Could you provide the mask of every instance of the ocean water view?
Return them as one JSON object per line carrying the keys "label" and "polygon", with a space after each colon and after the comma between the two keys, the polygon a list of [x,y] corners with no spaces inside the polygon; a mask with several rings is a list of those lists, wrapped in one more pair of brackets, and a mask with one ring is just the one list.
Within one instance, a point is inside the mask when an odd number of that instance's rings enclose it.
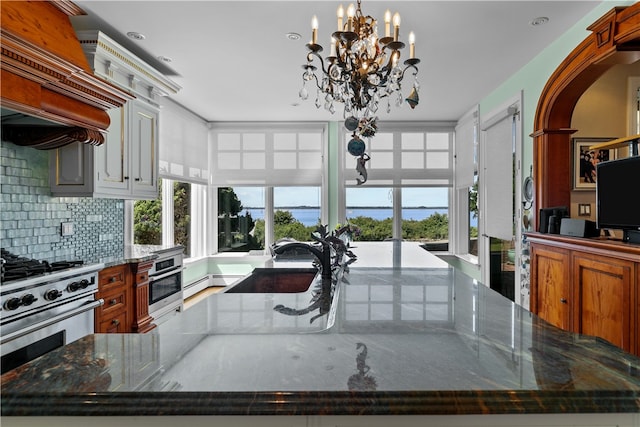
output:
{"label": "ocean water view", "polygon": [[[354,218],[360,216],[369,217],[378,220],[382,220],[393,217],[393,208],[378,208],[354,207],[352,208],[347,208],[347,218]],[[278,210],[287,210],[291,212],[294,218],[306,226],[312,226],[318,223],[320,215],[320,208],[300,208],[295,207],[291,208],[275,208]],[[444,214],[448,214],[448,207],[436,207],[434,208],[402,208],[402,215],[403,219],[414,220],[422,220],[427,218],[436,213]],[[260,219],[264,219],[264,208],[247,208],[244,212],[248,211],[254,220]],[[471,226],[477,226],[477,219],[471,218]]]}

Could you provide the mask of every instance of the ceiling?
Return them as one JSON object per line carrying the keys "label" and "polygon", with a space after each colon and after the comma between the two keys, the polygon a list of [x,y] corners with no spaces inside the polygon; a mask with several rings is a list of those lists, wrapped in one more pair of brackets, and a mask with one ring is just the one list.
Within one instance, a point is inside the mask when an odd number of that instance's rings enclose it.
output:
{"label": "ceiling", "polygon": [[[72,17],[75,30],[99,29],[183,87],[172,99],[207,121],[342,121],[343,115],[341,105],[336,105],[335,115],[315,107],[315,91],[310,90],[310,98],[303,102],[297,97],[302,84],[302,65],[306,58],[306,44],[311,38],[310,22],[314,14],[319,19],[318,41],[328,52],[330,33],[336,29],[338,1],[106,1],[83,0],[74,2],[87,12],[87,16]],[[405,104],[399,109],[392,106],[392,113],[379,112],[379,120],[456,120],[544,49],[601,2],[596,1],[393,1],[363,0],[362,12],[381,21],[387,8],[400,13],[402,19],[400,38],[405,41],[410,30],[416,33],[416,57],[420,58],[418,79],[420,83],[420,103],[413,111]],[[131,31],[145,34],[145,40],[132,40],[125,35]],[[529,22],[542,16],[550,18],[546,25],[534,26]],[[302,34],[301,40],[293,41],[285,36],[290,32]],[[158,61],[159,55],[171,58],[171,63]],[[404,84],[403,95],[408,96],[410,84]]]}

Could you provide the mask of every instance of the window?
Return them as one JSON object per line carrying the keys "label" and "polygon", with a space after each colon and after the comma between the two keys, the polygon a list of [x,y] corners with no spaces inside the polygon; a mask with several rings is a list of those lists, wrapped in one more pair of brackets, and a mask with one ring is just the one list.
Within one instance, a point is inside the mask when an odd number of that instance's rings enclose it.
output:
{"label": "window", "polygon": [[[321,200],[327,132],[325,124],[307,123],[284,124],[280,123],[217,123],[211,132],[210,144],[211,183],[221,188],[232,188],[246,212],[225,211],[226,207],[218,206],[218,251],[264,249],[280,237],[291,237],[301,240],[310,240],[311,233],[322,216]],[[218,203],[225,203],[225,198],[219,198]]]}
{"label": "window", "polygon": [[448,199],[449,189],[440,187],[430,188],[411,188],[402,188],[402,240],[419,241],[432,246],[427,248],[434,251],[448,251],[449,230]]}
{"label": "window", "polygon": [[184,246],[184,257],[191,257],[191,220],[192,216],[191,211],[191,184],[182,182],[173,182],[173,213],[174,219],[173,226],[173,243]]}
{"label": "window", "polygon": [[455,179],[454,210],[455,214],[451,218],[453,224],[454,246],[451,250],[461,256],[473,255],[468,259],[477,261],[478,251],[478,244],[477,240],[478,232],[478,163],[479,119],[479,109],[476,105],[460,119],[455,130]]}
{"label": "window", "polygon": [[162,244],[162,197],[161,199],[163,180],[159,180],[159,194],[157,199],[151,200],[139,200],[134,202],[134,230],[133,243],[143,245],[158,245]]}
{"label": "window", "polygon": [[392,224],[393,222],[393,188],[379,188],[357,187],[356,188],[346,188],[346,210],[345,217],[347,222],[357,227],[359,230],[356,235],[351,237],[355,240],[364,241],[383,241],[393,238]]}
{"label": "window", "polygon": [[[380,123],[380,128],[374,137],[367,139],[366,153],[371,157],[367,164],[367,183],[358,186],[355,158],[344,154],[343,173],[345,190],[344,209],[344,220],[359,227],[360,233],[356,240],[380,241],[391,239],[399,239],[424,241],[431,240],[449,241],[449,191],[453,181],[453,125],[448,123],[414,123],[408,124]],[[343,152],[347,152],[347,145],[352,136],[343,131]]]}
{"label": "window", "polygon": [[265,241],[264,216],[265,211],[264,192],[263,188],[249,187],[222,187],[217,189],[218,201],[218,210],[217,214],[218,224],[218,252],[225,252],[233,251],[242,252],[253,250],[264,249]]}
{"label": "window", "polygon": [[293,184],[302,186],[311,185],[320,185],[322,181],[323,162],[326,133],[324,125],[312,124],[245,123],[241,124],[229,123],[219,123],[213,128],[210,149],[211,179],[212,185],[233,187],[240,186],[287,186]]}
{"label": "window", "polygon": [[468,220],[469,218],[468,227],[468,247],[464,248],[468,253],[477,257],[478,255],[478,212],[479,214],[478,205],[478,174],[476,170],[474,174],[474,182],[473,186],[468,188]]}
{"label": "window", "polygon": [[[391,186],[395,187],[418,186],[449,186],[452,181],[452,155],[453,132],[447,130],[428,132],[417,128],[414,132],[401,131],[415,126],[406,125],[393,132],[381,131],[367,141],[367,152],[370,158],[366,166],[368,171],[376,171],[368,174],[367,186]],[[346,187],[358,185],[354,157],[348,156],[345,162],[345,183]],[[344,152],[348,151],[346,146],[352,137],[345,133],[344,144]]]}
{"label": "window", "polygon": [[160,179],[159,184],[159,194],[157,199],[151,200],[139,200],[134,202],[133,207],[134,215],[133,219],[134,237],[134,244],[147,245],[171,245],[176,244],[184,246],[184,257],[189,257],[192,253],[191,236],[194,234],[192,230],[192,215],[193,205],[191,196],[193,184],[164,179]]}
{"label": "window", "polygon": [[314,231],[321,220],[321,187],[275,187],[273,200],[274,210],[274,237],[276,241],[282,238],[292,238],[301,241],[307,241],[311,240],[311,233]]}

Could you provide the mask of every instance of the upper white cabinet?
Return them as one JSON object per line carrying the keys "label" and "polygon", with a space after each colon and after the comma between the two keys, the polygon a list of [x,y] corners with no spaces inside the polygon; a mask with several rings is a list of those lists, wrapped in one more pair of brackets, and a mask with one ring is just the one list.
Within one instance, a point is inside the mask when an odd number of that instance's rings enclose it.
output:
{"label": "upper white cabinet", "polygon": [[152,199],[157,197],[159,153],[159,101],[161,97],[177,93],[180,87],[101,32],[78,32],[79,38],[95,74],[128,91],[135,97],[120,108],[108,111],[111,121],[104,145],[96,147],[80,143],[70,144],[51,153],[51,186],[53,195],[68,196],[105,197],[127,199]]}

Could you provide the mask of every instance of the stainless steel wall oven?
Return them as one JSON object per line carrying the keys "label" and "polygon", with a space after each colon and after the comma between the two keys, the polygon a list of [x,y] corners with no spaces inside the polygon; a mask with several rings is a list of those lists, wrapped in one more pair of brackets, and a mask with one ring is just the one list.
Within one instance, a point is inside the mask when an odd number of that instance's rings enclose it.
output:
{"label": "stainless steel wall oven", "polygon": [[149,273],[149,314],[156,320],[167,314],[172,312],[181,311],[183,306],[183,287],[182,278],[183,262],[182,247],[177,247],[172,249],[156,252],[158,257]]}

